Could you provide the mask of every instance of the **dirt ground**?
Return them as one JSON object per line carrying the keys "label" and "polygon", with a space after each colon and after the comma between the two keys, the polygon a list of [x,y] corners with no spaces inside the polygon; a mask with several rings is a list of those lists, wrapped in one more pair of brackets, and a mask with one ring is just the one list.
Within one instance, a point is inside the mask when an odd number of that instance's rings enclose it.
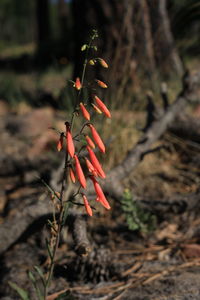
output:
{"label": "dirt ground", "polygon": [[[89,299],[109,300],[113,299],[152,300],[176,300],[200,299],[200,217],[199,208],[200,192],[199,188],[200,174],[200,140],[199,129],[197,126],[197,135],[186,139],[171,132],[166,133],[157,145],[164,145],[160,151],[148,155],[140,165],[134,171],[132,177],[124,180],[124,186],[134,192],[143,205],[156,219],[156,224],[152,231],[132,230],[128,228],[126,216],[119,202],[109,198],[112,206],[112,212],[98,211],[93,218],[87,219],[89,240],[94,249],[90,255],[85,257],[78,257],[74,250],[74,244],[69,223],[64,229],[56,263],[54,278],[51,287],[49,300],[54,299],[61,293],[65,293],[61,299]],[[48,217],[48,211],[32,221],[19,237],[12,237],[13,228],[17,228],[20,224],[11,222],[18,215],[23,219],[27,207],[39,201],[47,201],[47,192],[37,176],[43,177],[47,182],[50,178],[53,170],[59,167],[60,158],[54,149],[57,138],[56,133],[48,129],[53,124],[61,124],[59,114],[49,108],[33,109],[22,107],[17,112],[10,109],[1,101],[0,118],[1,152],[0,157],[0,226],[7,223],[9,244],[0,234],[0,249],[6,249],[1,251],[0,286],[0,300],[20,299],[14,290],[10,288],[8,282],[13,282],[28,290],[33,300],[35,299],[33,288],[27,275],[28,271],[32,270],[34,265],[45,267],[47,260],[45,238],[48,234],[46,223]],[[191,117],[199,119],[195,114]]]}

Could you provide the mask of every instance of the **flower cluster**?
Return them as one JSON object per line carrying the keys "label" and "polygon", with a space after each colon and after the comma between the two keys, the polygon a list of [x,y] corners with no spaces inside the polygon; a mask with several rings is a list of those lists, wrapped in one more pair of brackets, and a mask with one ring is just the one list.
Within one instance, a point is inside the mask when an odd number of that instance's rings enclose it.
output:
{"label": "flower cluster", "polygon": [[[61,133],[60,138],[57,144],[57,150],[61,151],[63,147],[64,137],[66,140],[66,148],[68,155],[68,160],[67,164],[70,178],[73,183],[79,182],[80,186],[78,192],[82,197],[85,208],[88,215],[92,216],[93,212],[91,207],[85,194],[81,189],[84,190],[87,188],[87,182],[86,178],[89,178],[93,184],[96,195],[96,201],[101,203],[106,209],[110,209],[110,206],[98,181],[98,177],[104,179],[106,176],[104,171],[94,151],[96,146],[100,152],[105,153],[106,149],[104,143],[91,120],[91,115],[88,106],[87,101],[79,101],[82,89],[85,88],[81,79],[77,77],[72,86],[77,90],[77,94],[78,102],[74,111],[72,121],[70,122],[65,122],[66,131]],[[100,114],[104,114],[107,118],[111,118],[111,114],[109,110],[100,98],[96,94],[96,88],[95,93],[92,90],[91,97],[92,100],[91,107],[96,112]],[[74,116],[81,114],[86,121],[79,133],[74,136],[72,135]],[[103,68],[108,68],[107,63],[101,57],[87,61],[89,65],[94,65],[98,62]],[[102,80],[95,79],[94,84],[103,89],[107,88],[107,86]],[[86,150],[87,154],[83,157],[81,154],[81,150]],[[81,140],[84,143],[78,149],[77,145]],[[84,170],[83,163],[85,167],[86,171]]]}

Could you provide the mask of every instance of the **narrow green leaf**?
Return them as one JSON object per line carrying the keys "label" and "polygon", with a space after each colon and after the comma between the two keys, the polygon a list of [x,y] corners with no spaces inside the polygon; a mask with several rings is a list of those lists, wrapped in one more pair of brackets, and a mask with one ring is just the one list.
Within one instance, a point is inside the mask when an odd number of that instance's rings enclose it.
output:
{"label": "narrow green leaf", "polygon": [[12,288],[18,293],[21,298],[21,299],[26,300],[30,300],[29,296],[27,291],[21,288],[16,284],[12,282],[8,282],[11,287]]}
{"label": "narrow green leaf", "polygon": [[46,238],[46,245],[48,253],[49,256],[51,260],[53,259],[53,255],[48,241]]}
{"label": "narrow green leaf", "polygon": [[35,283],[36,281],[36,279],[34,275],[30,270],[28,273],[28,275],[29,277],[32,282]]}
{"label": "narrow green leaf", "polygon": [[41,268],[37,266],[34,266],[34,268],[39,275],[42,281],[43,285],[44,287],[46,283],[45,281],[45,277],[43,272]]}
{"label": "narrow green leaf", "polygon": [[33,283],[35,290],[39,300],[45,300],[44,297],[41,292],[38,286],[37,287],[37,283]]}
{"label": "narrow green leaf", "polygon": [[42,178],[38,177],[36,177],[40,179],[42,183],[46,186],[50,193],[54,195],[59,201],[60,199],[57,194],[55,190],[48,185],[49,184],[45,182]]}
{"label": "narrow green leaf", "polygon": [[62,220],[62,227],[65,223],[68,215],[69,208],[71,204],[72,203],[66,202],[64,206],[64,212]]}

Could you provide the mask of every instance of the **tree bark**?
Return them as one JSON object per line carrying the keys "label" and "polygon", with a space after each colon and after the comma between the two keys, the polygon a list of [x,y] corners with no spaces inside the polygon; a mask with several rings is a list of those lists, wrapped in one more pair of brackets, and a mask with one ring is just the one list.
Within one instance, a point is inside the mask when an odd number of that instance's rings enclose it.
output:
{"label": "tree bark", "polygon": [[155,53],[157,64],[162,71],[167,74],[170,74],[171,70],[172,70],[177,74],[181,76],[184,72],[182,63],[177,50],[175,46],[175,42],[172,34],[169,17],[167,9],[167,4],[166,0],[148,0],[149,7],[151,16],[152,32],[154,43]]}
{"label": "tree bark", "polygon": [[38,42],[38,46],[41,47],[41,45],[48,41],[50,36],[50,30],[49,11],[49,0],[37,0],[36,7],[37,28],[38,30],[37,38]]}

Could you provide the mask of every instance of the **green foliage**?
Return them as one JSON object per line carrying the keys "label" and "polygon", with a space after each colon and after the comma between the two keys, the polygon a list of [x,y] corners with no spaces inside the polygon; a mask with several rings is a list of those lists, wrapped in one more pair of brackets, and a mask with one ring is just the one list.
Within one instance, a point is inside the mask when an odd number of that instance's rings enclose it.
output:
{"label": "green foliage", "polygon": [[16,291],[21,298],[23,300],[30,300],[29,296],[26,290],[25,290],[21,288],[16,284],[12,282],[9,282],[9,284],[11,287],[12,288]]}
{"label": "green foliage", "polygon": [[[31,280],[32,283],[36,293],[38,300],[45,300],[43,295],[44,293],[39,287],[38,280],[33,272],[29,271],[28,275],[30,280]],[[41,271],[39,267],[36,266],[34,267],[37,273],[39,273],[39,277],[41,278],[42,271]],[[43,276],[42,281],[43,287],[45,284],[45,280]]]}
{"label": "green foliage", "polygon": [[67,291],[59,295],[56,299],[57,300],[76,300],[76,298],[72,295],[70,291]]}
{"label": "green foliage", "polygon": [[150,232],[155,229],[156,223],[156,217],[149,212],[141,208],[136,202],[136,201],[131,193],[129,189],[125,189],[123,199],[122,197],[121,203],[121,207],[125,217],[129,229],[134,231],[137,230],[142,231],[140,232],[146,233]]}

